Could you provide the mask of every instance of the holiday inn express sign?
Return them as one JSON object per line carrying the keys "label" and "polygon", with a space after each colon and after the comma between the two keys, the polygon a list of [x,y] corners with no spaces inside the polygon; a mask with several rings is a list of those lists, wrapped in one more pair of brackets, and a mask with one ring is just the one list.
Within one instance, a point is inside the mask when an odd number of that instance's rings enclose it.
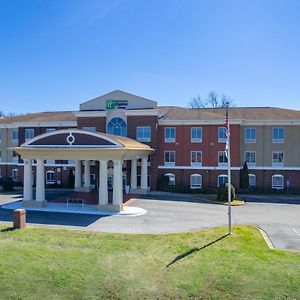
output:
{"label": "holiday inn express sign", "polygon": [[117,100],[111,99],[113,100],[107,100],[106,103],[106,109],[126,109],[126,108],[128,105],[128,100]]}

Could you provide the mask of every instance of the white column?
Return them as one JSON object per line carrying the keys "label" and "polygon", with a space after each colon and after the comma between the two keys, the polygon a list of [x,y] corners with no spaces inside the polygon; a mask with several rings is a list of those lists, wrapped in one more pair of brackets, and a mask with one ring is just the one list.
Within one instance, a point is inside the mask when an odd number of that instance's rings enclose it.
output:
{"label": "white column", "polygon": [[102,205],[107,205],[108,203],[108,194],[107,175],[107,161],[105,160],[100,160],[99,171],[99,204]]}
{"label": "white column", "polygon": [[23,190],[23,200],[32,200],[33,193],[32,184],[32,160],[26,159],[24,159],[24,171]]}
{"label": "white column", "polygon": [[148,161],[147,157],[143,157],[142,159],[141,170],[141,189],[145,189],[144,190],[148,189]]}
{"label": "white column", "polygon": [[131,189],[137,189],[137,161],[138,160],[135,159],[131,160]]}
{"label": "white column", "polygon": [[120,160],[114,160],[114,167],[113,176],[114,174],[113,181],[113,205],[122,205],[123,203],[123,197],[122,178],[122,161]]}
{"label": "white column", "polygon": [[81,160],[76,160],[75,171],[75,186],[74,184],[75,189],[78,188],[80,188],[82,184],[81,183]]}
{"label": "white column", "polygon": [[45,199],[45,175],[44,164],[44,160],[42,159],[37,159],[36,178],[36,200],[39,201],[44,201]]}
{"label": "white column", "polygon": [[86,188],[90,188],[90,162],[89,160],[85,160],[84,169],[84,187]]}

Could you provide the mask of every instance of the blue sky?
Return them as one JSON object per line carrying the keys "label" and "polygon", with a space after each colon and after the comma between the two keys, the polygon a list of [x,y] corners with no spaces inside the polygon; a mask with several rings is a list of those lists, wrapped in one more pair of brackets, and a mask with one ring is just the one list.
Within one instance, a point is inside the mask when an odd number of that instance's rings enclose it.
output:
{"label": "blue sky", "polygon": [[116,89],[122,90],[158,101],[160,105],[171,105],[186,106],[192,97],[199,94],[204,97],[213,89],[232,98],[238,106],[276,106],[300,109],[300,1],[284,0],[156,0],[26,0],[0,0],[0,111],[19,113],[60,110],[77,110],[80,103]]}

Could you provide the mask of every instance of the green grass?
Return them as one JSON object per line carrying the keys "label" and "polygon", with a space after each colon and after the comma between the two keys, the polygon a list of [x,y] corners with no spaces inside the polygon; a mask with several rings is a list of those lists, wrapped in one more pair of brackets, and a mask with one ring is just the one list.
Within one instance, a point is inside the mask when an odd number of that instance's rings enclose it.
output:
{"label": "green grass", "polygon": [[[226,228],[218,228],[188,233],[160,235],[136,235],[89,233],[76,231],[36,228],[11,231],[2,226],[0,234],[0,299],[138,299],[167,299],[171,298],[182,299],[190,298],[195,299],[300,299],[300,252],[270,250],[257,229],[249,226],[234,226],[234,235],[225,237],[206,247],[202,247],[222,237],[226,232]],[[175,262],[168,267],[166,266],[178,258]]]}

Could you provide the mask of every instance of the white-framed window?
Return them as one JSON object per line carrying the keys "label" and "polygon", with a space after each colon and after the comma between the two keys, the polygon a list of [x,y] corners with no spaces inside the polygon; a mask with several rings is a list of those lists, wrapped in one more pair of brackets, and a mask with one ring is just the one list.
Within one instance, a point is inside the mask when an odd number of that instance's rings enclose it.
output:
{"label": "white-framed window", "polygon": [[245,143],[256,143],[256,128],[245,128],[244,133],[244,139]]}
{"label": "white-framed window", "polygon": [[249,187],[255,187],[256,185],[256,175],[252,174],[249,174]]}
{"label": "white-framed window", "polygon": [[256,165],[256,152],[254,151],[246,151],[245,154],[245,161],[249,167],[255,167]]}
{"label": "white-framed window", "polygon": [[96,127],[83,127],[82,130],[89,132],[96,132]]}
{"label": "white-framed window", "polygon": [[19,180],[18,175],[18,169],[13,169],[12,172],[12,176],[11,176],[13,181],[16,182],[20,181]]}
{"label": "white-framed window", "polygon": [[167,177],[168,177],[168,185],[171,186],[175,186],[175,175],[172,173],[167,173],[163,175]]}
{"label": "white-framed window", "polygon": [[217,183],[218,187],[227,183],[228,183],[228,175],[224,174],[222,174],[218,176]]}
{"label": "white-framed window", "polygon": [[273,143],[284,143],[284,129],[282,128],[273,128],[272,133],[273,139]]}
{"label": "white-framed window", "polygon": [[54,132],[56,129],[54,128],[46,128],[46,133]]}
{"label": "white-framed window", "polygon": [[191,151],[191,166],[201,166],[202,164],[202,151]]}
{"label": "white-framed window", "polygon": [[26,128],[25,131],[25,140],[26,142],[30,140],[34,137],[34,129],[30,128]]}
{"label": "white-framed window", "polygon": [[165,142],[168,143],[174,143],[176,139],[176,128],[174,127],[167,127],[164,129],[165,135]]}
{"label": "white-framed window", "polygon": [[227,139],[226,134],[226,127],[219,127],[218,130],[218,142],[221,143],[225,143]]}
{"label": "white-framed window", "polygon": [[272,153],[272,166],[275,167],[282,167],[284,164],[284,153],[281,151],[277,151]]}
{"label": "white-framed window", "polygon": [[18,130],[12,130],[11,134],[12,142],[14,143],[18,143],[19,139],[19,134]]}
{"label": "white-framed window", "polygon": [[167,166],[175,166],[175,151],[165,151],[164,154],[164,165]]}
{"label": "white-framed window", "polygon": [[19,162],[19,158],[18,154],[14,151],[13,150],[12,162],[16,164],[17,163]]}
{"label": "white-framed window", "polygon": [[272,176],[272,188],[275,189],[283,189],[284,187],[284,176],[279,174],[276,174]]}
{"label": "white-framed window", "polygon": [[149,126],[137,126],[136,129],[136,137],[137,141],[146,142],[150,142],[151,140],[151,127]]}
{"label": "white-framed window", "polygon": [[193,189],[198,189],[202,188],[202,176],[199,174],[192,174],[190,177],[190,188]]}
{"label": "white-framed window", "polygon": [[192,127],[191,130],[191,142],[194,143],[201,143],[202,141],[202,127]]}
{"label": "white-framed window", "polygon": [[218,151],[218,165],[221,166],[227,166],[228,162],[228,157],[227,159],[226,152],[224,151]]}
{"label": "white-framed window", "polygon": [[46,173],[46,184],[55,184],[55,172],[51,170],[48,170]]}

